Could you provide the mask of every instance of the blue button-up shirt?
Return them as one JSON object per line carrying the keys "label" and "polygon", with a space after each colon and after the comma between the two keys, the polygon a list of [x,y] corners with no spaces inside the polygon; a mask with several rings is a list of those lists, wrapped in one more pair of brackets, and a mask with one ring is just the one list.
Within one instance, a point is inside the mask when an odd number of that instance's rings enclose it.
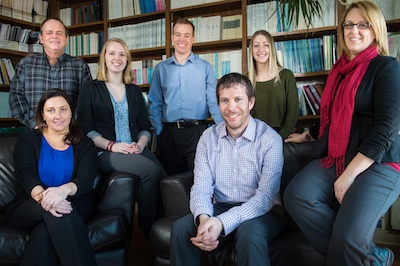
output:
{"label": "blue button-up shirt", "polygon": [[203,133],[199,141],[196,151],[194,174],[194,184],[191,189],[190,198],[190,208],[195,218],[201,214],[213,215],[213,203],[227,203],[232,204],[243,203],[217,216],[223,224],[225,235],[229,234],[245,221],[266,214],[275,204],[281,204],[279,192],[283,163],[283,141],[279,134],[269,126],[260,120],[251,118],[248,125],[240,138],[234,139],[227,132],[225,122],[207,129]]}
{"label": "blue button-up shirt", "polygon": [[150,104],[149,109],[151,123],[154,128],[157,135],[161,133],[163,126],[162,122],[173,122],[184,119],[191,120],[207,120],[211,115],[216,123],[222,122],[222,119],[216,97],[216,80],[214,72],[211,65],[206,61],[196,57],[192,52],[184,64],[179,64],[173,56],[158,64],[155,68],[148,96]]}

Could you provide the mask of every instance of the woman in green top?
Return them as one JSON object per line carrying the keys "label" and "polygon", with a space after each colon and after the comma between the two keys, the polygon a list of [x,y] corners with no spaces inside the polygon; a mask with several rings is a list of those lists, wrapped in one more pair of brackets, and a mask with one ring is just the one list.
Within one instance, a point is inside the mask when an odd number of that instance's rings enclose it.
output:
{"label": "woman in green top", "polygon": [[255,89],[256,102],[252,114],[254,117],[264,121],[273,128],[281,135],[283,139],[287,138],[293,131],[296,125],[298,117],[298,96],[296,82],[293,73],[289,70],[282,67],[277,60],[277,54],[274,40],[270,34],[264,30],[259,30],[253,34],[250,44],[250,58],[252,58],[252,62],[249,67],[249,77]]}

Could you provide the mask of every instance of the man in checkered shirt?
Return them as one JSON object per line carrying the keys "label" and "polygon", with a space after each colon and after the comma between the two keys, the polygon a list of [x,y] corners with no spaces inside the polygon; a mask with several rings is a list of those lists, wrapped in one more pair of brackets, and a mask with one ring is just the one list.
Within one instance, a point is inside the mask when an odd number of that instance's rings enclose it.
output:
{"label": "man in checkered shirt", "polygon": [[62,21],[56,18],[48,18],[42,24],[39,37],[44,49],[44,53],[28,55],[20,60],[15,69],[15,74],[10,85],[10,89],[9,102],[12,116],[17,118],[23,124],[29,128],[35,128],[36,124],[34,118],[34,113],[43,92],[53,88],[58,88],[64,90],[71,98],[75,107],[82,82],[92,79],[89,68],[84,60],[65,54],[64,50],[68,42],[68,35],[67,30]]}

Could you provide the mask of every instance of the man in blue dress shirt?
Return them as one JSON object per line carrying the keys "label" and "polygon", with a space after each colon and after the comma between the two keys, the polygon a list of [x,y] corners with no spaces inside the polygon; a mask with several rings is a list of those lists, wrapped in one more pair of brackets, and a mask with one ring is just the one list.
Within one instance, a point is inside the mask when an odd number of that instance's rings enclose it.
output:
{"label": "man in blue dress shirt", "polygon": [[196,57],[192,51],[192,46],[195,41],[193,24],[188,19],[178,18],[173,27],[172,41],[174,48],[174,55],[157,65],[154,71],[148,97],[150,104],[149,108],[150,120],[157,136],[157,142],[159,153],[159,158],[166,171],[170,175],[192,170],[196,146],[199,138],[203,131],[207,128],[209,123],[207,120],[211,115],[216,123],[222,122],[222,120],[216,99],[215,91],[216,87],[216,78],[211,65],[206,61]]}
{"label": "man in blue dress shirt", "polygon": [[190,196],[190,205],[191,213],[175,222],[172,227],[171,244],[171,265],[200,265],[203,254],[223,248],[229,242],[234,244],[237,256],[237,265],[270,265],[268,243],[284,229],[283,213],[279,191],[283,162],[282,139],[276,131],[260,120],[252,118],[250,111],[254,105],[255,101],[253,88],[248,78],[238,73],[231,73],[221,78],[218,83],[217,90],[217,96],[220,109],[224,122],[211,127],[204,131],[199,141],[196,152],[194,174],[194,184],[191,189]]}

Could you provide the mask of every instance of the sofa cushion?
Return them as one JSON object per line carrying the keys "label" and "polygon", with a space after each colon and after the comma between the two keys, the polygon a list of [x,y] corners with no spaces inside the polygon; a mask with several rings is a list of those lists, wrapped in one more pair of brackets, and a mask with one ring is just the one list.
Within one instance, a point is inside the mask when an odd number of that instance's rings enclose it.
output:
{"label": "sofa cushion", "polygon": [[1,175],[0,182],[0,213],[4,213],[4,208],[9,204],[16,194],[18,185],[15,177],[14,176],[13,153],[14,148],[17,138],[13,137],[2,137],[0,140],[0,177]]}

